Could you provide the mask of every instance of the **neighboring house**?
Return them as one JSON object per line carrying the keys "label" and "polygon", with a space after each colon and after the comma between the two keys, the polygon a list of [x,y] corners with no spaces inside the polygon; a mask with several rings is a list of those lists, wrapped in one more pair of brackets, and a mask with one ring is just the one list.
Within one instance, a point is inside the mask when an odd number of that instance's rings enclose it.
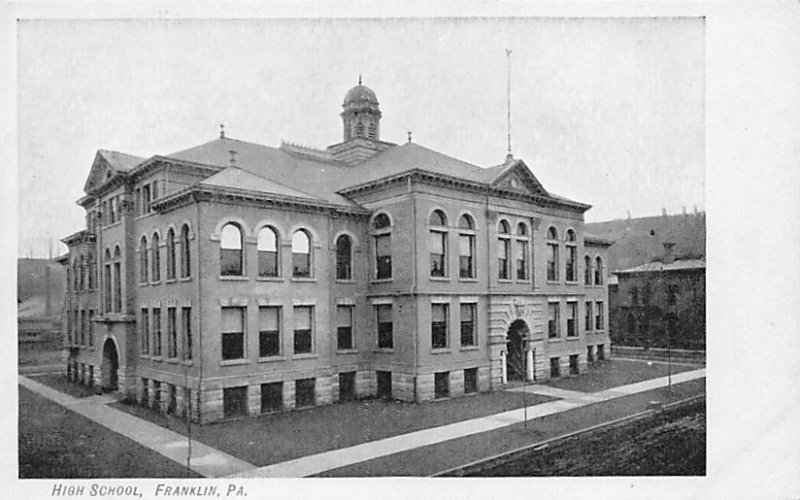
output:
{"label": "neighboring house", "polygon": [[96,156],[79,203],[86,211],[87,228],[62,240],[69,246],[68,375],[74,379],[115,390],[162,411],[184,414],[189,403],[193,418],[203,422],[370,396],[419,402],[500,388],[511,380],[567,376],[585,371],[587,363],[609,356],[606,254],[610,241],[585,235],[583,217],[590,206],[548,193],[523,161],[509,155],[500,166],[481,168],[410,142],[398,145],[380,140],[380,110],[375,93],[360,84],[347,93],[343,107],[343,141],[321,151],[285,143],[275,148],[224,137],[170,155],[145,158],[101,150]]}
{"label": "neighboring house", "polygon": [[669,252],[662,259],[628,269],[614,272],[619,283],[615,286],[609,286],[609,296],[611,315],[611,339],[616,345],[689,349],[705,349],[705,261],[701,259],[690,259],[672,258]]}

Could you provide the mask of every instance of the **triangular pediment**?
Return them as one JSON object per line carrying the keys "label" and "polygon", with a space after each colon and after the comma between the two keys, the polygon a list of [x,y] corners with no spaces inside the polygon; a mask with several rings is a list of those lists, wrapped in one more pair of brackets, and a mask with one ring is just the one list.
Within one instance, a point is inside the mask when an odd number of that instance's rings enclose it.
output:
{"label": "triangular pediment", "polygon": [[103,184],[117,173],[105,158],[98,152],[96,155],[84,187],[84,192],[88,193],[95,188]]}
{"label": "triangular pediment", "polygon": [[548,196],[547,192],[542,185],[527,166],[522,160],[517,160],[503,168],[491,182],[492,187],[500,189],[542,196]]}

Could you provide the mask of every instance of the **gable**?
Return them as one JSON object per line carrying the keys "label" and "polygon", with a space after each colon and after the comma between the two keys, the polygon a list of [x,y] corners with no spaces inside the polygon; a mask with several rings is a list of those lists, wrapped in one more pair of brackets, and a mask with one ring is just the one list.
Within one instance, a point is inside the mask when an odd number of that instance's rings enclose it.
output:
{"label": "gable", "polygon": [[113,176],[116,172],[110,164],[98,153],[96,156],[91,168],[86,182],[84,188],[84,192],[88,193],[93,189],[101,185]]}
{"label": "gable", "polygon": [[496,178],[491,182],[492,187],[500,189],[542,196],[549,196],[547,192],[542,185],[525,164],[520,159],[507,168],[500,172]]}

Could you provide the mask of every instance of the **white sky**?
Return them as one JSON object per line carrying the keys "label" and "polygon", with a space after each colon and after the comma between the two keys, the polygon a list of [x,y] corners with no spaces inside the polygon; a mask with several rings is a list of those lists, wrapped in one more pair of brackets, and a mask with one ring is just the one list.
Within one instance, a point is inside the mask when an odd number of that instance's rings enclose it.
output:
{"label": "white sky", "polygon": [[96,150],[109,149],[145,156],[170,153],[216,138],[221,121],[230,137],[276,146],[283,140],[323,148],[342,139],[340,112],[344,95],[362,73],[365,84],[377,93],[383,113],[381,139],[401,143],[410,129],[415,142],[484,167],[502,163],[506,150],[506,46],[512,49],[512,138],[514,155],[525,160],[548,191],[594,205],[585,218],[594,221],[625,217],[628,209],[634,217],[704,207],[704,21],[698,18],[580,19],[571,18],[429,19],[397,20],[24,20],[18,25],[19,253],[46,256],[48,236],[57,239],[83,227],[83,210],[76,205]]}

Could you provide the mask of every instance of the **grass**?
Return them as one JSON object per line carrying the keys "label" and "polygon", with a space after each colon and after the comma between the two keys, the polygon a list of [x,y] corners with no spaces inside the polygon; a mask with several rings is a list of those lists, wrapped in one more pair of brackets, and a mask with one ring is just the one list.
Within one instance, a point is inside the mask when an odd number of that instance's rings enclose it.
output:
{"label": "grass", "polygon": [[[647,361],[612,359],[611,360],[590,365],[589,371],[579,376],[566,378],[554,379],[544,384],[562,389],[591,393],[661,377],[666,377],[668,373],[668,365],[660,363],[648,363]],[[703,368],[703,365],[673,364],[671,370],[673,374]]]}
{"label": "grass", "polygon": [[62,363],[63,352],[58,345],[53,345],[53,343],[43,342],[18,342],[18,366],[38,366],[58,364]]}
{"label": "grass", "polygon": [[[364,443],[428,428],[484,416],[522,407],[524,399],[521,394],[500,391],[421,404],[371,399],[316,407],[302,410],[248,418],[208,425],[192,427],[192,437],[203,443],[259,466],[272,464],[308,455]],[[134,404],[117,403],[112,406],[182,434],[186,434],[185,420],[159,414],[154,411]],[[527,405],[538,404],[552,400],[548,397],[528,394]]]}
{"label": "grass", "polygon": [[76,398],[82,398],[92,396],[97,394],[95,387],[90,387],[73,382],[68,380],[64,374],[46,374],[44,375],[27,375],[27,377],[37,382]]}
{"label": "grass", "polygon": [[195,473],[176,463],[122,436],[24,388],[19,386],[19,426],[18,433],[19,455],[19,478],[119,478],[140,477],[144,478],[179,477],[201,477]]}
{"label": "grass", "polygon": [[681,476],[706,475],[706,414],[705,401],[701,400],[675,409],[666,410],[646,418],[615,426],[573,439],[555,444],[544,450],[530,451],[507,462],[483,469],[472,474],[480,477],[517,476]]}

